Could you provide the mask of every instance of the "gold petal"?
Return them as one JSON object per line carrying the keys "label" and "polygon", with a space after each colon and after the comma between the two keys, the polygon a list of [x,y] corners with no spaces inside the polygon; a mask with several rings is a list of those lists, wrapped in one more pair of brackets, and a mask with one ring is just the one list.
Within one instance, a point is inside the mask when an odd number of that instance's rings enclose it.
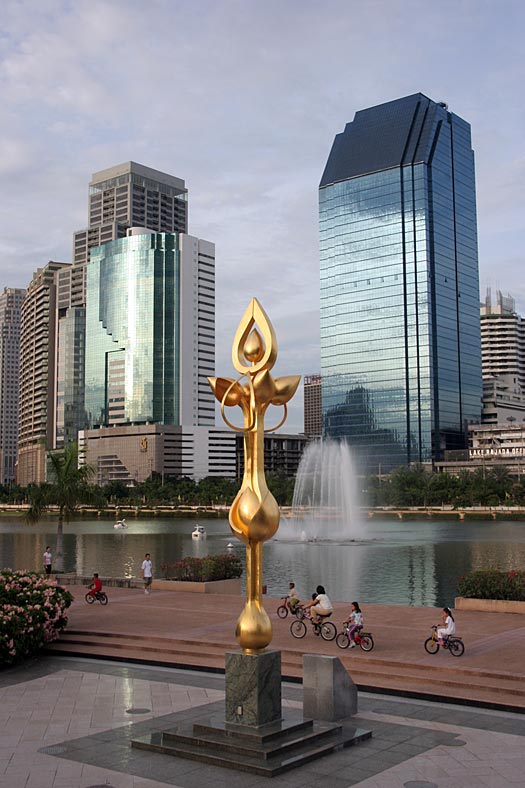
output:
{"label": "gold petal", "polygon": [[271,374],[268,370],[264,370],[256,374],[253,380],[253,384],[256,401],[262,404],[270,402],[276,393],[275,384]]}
{"label": "gold petal", "polygon": [[[209,377],[208,381],[214,393],[217,400],[222,403],[223,399],[226,406],[233,406],[241,404],[244,398],[244,394],[243,389],[239,383],[233,379],[218,377],[220,378],[213,378]],[[227,392],[227,394],[225,401],[224,398]]]}
{"label": "gold petal", "polygon": [[[248,373],[253,374],[263,369],[272,369],[277,355],[277,342],[273,327],[262,307],[256,298],[252,298],[237,328],[232,347],[232,362],[236,370],[243,374]],[[247,340],[256,323],[263,340],[264,352],[258,360],[251,364],[246,364],[246,359],[244,352]]]}
{"label": "gold petal", "polygon": [[281,405],[286,403],[294,396],[302,376],[287,376],[278,378],[274,380],[275,390],[275,395],[273,396],[271,401],[273,405]]}

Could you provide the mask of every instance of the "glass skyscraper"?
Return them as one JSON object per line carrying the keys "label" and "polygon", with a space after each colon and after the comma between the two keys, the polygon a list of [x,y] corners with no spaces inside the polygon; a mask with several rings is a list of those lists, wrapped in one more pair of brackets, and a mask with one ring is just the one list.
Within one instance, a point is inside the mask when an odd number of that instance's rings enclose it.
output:
{"label": "glass skyscraper", "polygon": [[207,384],[207,376],[214,374],[214,245],[182,233],[153,233],[143,228],[133,228],[128,236],[92,249],[87,267],[86,318],[85,406],[89,428],[130,424],[203,425],[214,423],[213,393]]}
{"label": "glass skyscraper", "polygon": [[446,450],[465,447],[467,424],[480,421],[482,390],[474,162],[469,124],[448,110],[447,106],[417,94],[357,112],[353,121],[335,139],[320,185],[320,257],[323,432],[328,437],[347,440],[353,447],[361,472],[384,473],[399,465],[440,460]]}

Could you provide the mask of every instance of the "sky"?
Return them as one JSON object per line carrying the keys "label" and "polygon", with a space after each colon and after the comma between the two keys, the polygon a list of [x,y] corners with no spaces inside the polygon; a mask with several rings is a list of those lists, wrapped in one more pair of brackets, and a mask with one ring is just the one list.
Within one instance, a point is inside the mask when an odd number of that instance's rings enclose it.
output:
{"label": "sky", "polygon": [[[476,159],[480,284],[483,296],[488,285],[514,295],[518,311],[525,315],[523,232],[525,192],[524,119],[524,3],[513,0],[359,0],[147,0],[4,0],[0,14],[0,287],[26,287],[34,270],[50,260],[71,261],[72,232],[87,225],[87,187],[92,173],[130,159],[184,179],[189,192],[189,233],[216,243],[216,375],[233,376],[230,343],[251,296],[257,296],[274,325],[280,348],[275,374],[313,374],[320,370],[319,327],[318,185],[335,135],[362,109],[420,91],[470,122]],[[290,406],[286,431],[302,431],[302,392],[300,388]]]}

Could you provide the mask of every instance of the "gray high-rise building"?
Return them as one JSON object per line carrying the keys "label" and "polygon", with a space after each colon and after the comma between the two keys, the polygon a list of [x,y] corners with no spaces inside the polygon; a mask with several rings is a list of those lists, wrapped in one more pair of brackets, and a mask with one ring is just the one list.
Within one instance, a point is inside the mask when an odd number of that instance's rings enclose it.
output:
{"label": "gray high-rise building", "polygon": [[489,288],[485,300],[480,307],[482,354],[483,400],[482,421],[486,424],[499,424],[519,422],[522,428],[525,415],[525,319],[516,312],[514,299],[510,294],[504,295],[498,289],[494,299]]}
{"label": "gray high-rise building", "polygon": [[76,440],[78,430],[85,428],[84,386],[86,279],[86,269],[91,250],[126,236],[128,228],[137,226],[164,233],[187,232],[188,215],[187,208],[187,190],[182,179],[130,161],[93,174],[89,187],[88,212],[88,227],[74,233],[73,265],[69,275],[69,302],[61,311],[59,317],[58,399],[59,419],[57,426],[57,446]]}
{"label": "gray high-rise building", "polygon": [[445,103],[436,103],[420,93],[360,111],[335,139],[320,185],[321,370],[324,435],[348,441],[354,448],[360,468],[365,472],[385,472],[396,466],[417,462],[430,463],[443,457],[445,450],[465,447],[468,424],[481,420],[481,361],[474,163],[469,124],[450,111]]}
{"label": "gray high-rise building", "polygon": [[17,455],[19,383],[21,306],[26,291],[22,289],[5,287],[0,294],[0,484],[7,484],[15,480],[15,467]]}
{"label": "gray high-rise building", "polygon": [[[60,300],[65,296],[60,294],[60,275],[65,272],[66,277],[71,265],[52,261],[36,270],[21,306],[18,449],[17,481],[23,486],[46,481],[46,466],[47,452],[56,447],[57,418],[57,374],[58,320]],[[68,294],[66,287],[65,297],[67,301]]]}
{"label": "gray high-rise building", "polygon": [[88,261],[90,249],[125,236],[128,227],[144,227],[157,232],[188,232],[187,191],[184,180],[131,161],[94,173],[89,185],[88,228],[75,232],[72,262],[74,266],[71,289],[71,306],[85,306],[85,267]]}

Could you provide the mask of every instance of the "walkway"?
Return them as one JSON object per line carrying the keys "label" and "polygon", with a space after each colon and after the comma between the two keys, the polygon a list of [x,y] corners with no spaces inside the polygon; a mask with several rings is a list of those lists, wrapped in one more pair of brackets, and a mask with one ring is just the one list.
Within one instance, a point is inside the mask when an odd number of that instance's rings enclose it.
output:
{"label": "walkway", "polygon": [[[130,738],[173,725],[200,711],[222,711],[224,680],[222,675],[73,658],[45,657],[26,666],[0,672],[0,788],[232,788],[347,788],[356,784],[363,788],[452,788],[524,786],[525,765],[525,716],[361,693],[356,724],[374,731],[371,740],[317,760],[273,780],[131,749]],[[302,686],[283,684],[284,709],[301,707]]]}
{"label": "walkway", "polygon": [[[281,650],[284,678],[302,677],[302,653],[324,653],[340,657],[357,685],[366,689],[410,691],[429,696],[463,699],[499,707],[525,709],[525,617],[517,614],[489,614],[458,610],[456,617],[458,632],[465,641],[465,655],[457,659],[441,649],[437,655],[427,655],[422,644],[429,635],[431,624],[439,621],[439,609],[377,605],[365,605],[365,628],[374,635],[375,649],[367,655],[359,649],[341,651],[335,644],[322,641],[309,630],[304,640],[296,640],[290,634],[291,617],[281,621],[275,613],[279,600],[265,597],[265,606],[271,616],[274,629],[273,647]],[[87,605],[83,599],[84,588],[71,587],[77,598],[70,610],[70,622],[64,638],[52,648],[55,652],[83,656],[102,656],[162,665],[196,667],[221,671],[224,667],[224,651],[238,648],[234,635],[236,620],[243,606],[242,597],[154,591],[148,596],[138,589],[108,589],[110,601],[107,607]],[[348,604],[338,603],[332,620],[339,626],[348,612]]]}

